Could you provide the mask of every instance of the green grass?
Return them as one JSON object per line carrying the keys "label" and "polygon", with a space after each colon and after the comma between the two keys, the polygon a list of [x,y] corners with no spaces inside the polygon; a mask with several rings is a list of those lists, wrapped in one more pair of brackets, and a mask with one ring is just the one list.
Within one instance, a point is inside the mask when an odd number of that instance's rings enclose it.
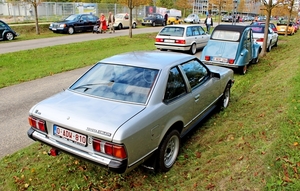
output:
{"label": "green grass", "polygon": [[[256,64],[250,67],[247,74],[243,76],[236,74],[229,108],[219,113],[214,113],[184,139],[181,152],[174,167],[167,173],[154,174],[140,167],[125,175],[113,174],[98,166],[64,154],[54,158],[46,155],[50,147],[36,143],[11,155],[5,156],[0,162],[0,190],[134,190],[173,190],[201,190],[229,191],[236,190],[300,190],[300,156],[299,152],[300,118],[299,114],[300,104],[300,57],[298,51],[300,35],[286,37],[280,36],[279,45],[269,53]],[[88,42],[71,44],[1,55],[0,72],[0,83],[2,87],[90,65],[103,58],[122,52],[135,50],[154,49],[153,42],[155,34],[135,35],[132,39],[125,37],[118,37],[114,39],[105,39]],[[31,60],[29,55],[44,55]],[[111,48],[111,44],[118,45]]]}

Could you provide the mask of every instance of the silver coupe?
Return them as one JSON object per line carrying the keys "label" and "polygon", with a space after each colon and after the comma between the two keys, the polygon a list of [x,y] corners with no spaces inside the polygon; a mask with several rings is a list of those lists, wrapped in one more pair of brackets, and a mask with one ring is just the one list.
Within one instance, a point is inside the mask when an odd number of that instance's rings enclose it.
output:
{"label": "silver coupe", "polygon": [[227,68],[215,66],[206,66],[195,56],[181,53],[152,51],[142,51],[140,52],[131,52],[113,56],[99,61],[85,73],[67,89],[42,101],[31,108],[29,112],[29,125],[28,136],[32,139],[46,144],[52,147],[49,153],[54,156],[60,151],[65,152],[98,164],[113,172],[120,173],[128,172],[141,164],[156,171],[166,172],[174,165],[180,149],[181,138],[185,135],[212,111],[216,108],[222,109],[228,106],[230,98],[230,90],[234,82],[233,71]]}

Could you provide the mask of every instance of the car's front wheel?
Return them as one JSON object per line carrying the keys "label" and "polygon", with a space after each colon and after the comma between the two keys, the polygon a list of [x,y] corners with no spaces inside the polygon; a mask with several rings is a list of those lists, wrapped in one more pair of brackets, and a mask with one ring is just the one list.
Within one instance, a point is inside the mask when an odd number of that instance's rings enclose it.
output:
{"label": "car's front wheel", "polygon": [[155,27],[156,25],[156,23],[154,22],[152,22],[152,26]]}
{"label": "car's front wheel", "polygon": [[5,35],[5,39],[8,40],[13,40],[14,38],[14,37],[13,33],[9,32],[8,31]]}
{"label": "car's front wheel", "polygon": [[175,130],[172,130],[165,136],[160,145],[158,151],[158,158],[157,162],[158,166],[158,170],[165,172],[169,171],[174,164],[178,155],[180,148],[180,135],[178,131],[174,129]]}
{"label": "car's front wheel", "polygon": [[118,26],[118,30],[121,30],[123,28],[121,22]]}
{"label": "car's front wheel", "polygon": [[68,34],[74,34],[74,28],[73,27],[69,27],[68,30]]}

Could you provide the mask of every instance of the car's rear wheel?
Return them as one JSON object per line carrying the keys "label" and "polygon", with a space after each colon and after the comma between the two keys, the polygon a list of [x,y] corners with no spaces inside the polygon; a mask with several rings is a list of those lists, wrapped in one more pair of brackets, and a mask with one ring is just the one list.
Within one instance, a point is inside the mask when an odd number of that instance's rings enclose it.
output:
{"label": "car's rear wheel", "polygon": [[169,171],[174,164],[178,155],[180,148],[180,135],[178,131],[174,129],[175,130],[172,130],[165,136],[160,145],[158,151],[158,159],[157,157],[158,170],[165,172]]}
{"label": "car's rear wheel", "polygon": [[5,39],[8,40],[13,40],[14,38],[14,37],[13,33],[9,32],[8,31],[5,35]]}
{"label": "car's rear wheel", "polygon": [[194,55],[195,53],[196,55],[197,47],[196,49],[196,45],[197,44],[193,43],[190,48],[190,52],[189,50],[190,54]]}
{"label": "car's rear wheel", "polygon": [[277,39],[274,45],[274,47],[277,47],[278,45],[278,39]]}
{"label": "car's rear wheel", "polygon": [[74,28],[73,27],[69,27],[68,30],[68,34],[74,34]]}
{"label": "car's rear wheel", "polygon": [[136,28],[136,23],[133,23],[132,26],[133,29]]}
{"label": "car's rear wheel", "polygon": [[229,82],[228,84],[227,84],[222,96],[219,101],[219,106],[220,110],[222,110],[228,107],[230,99],[230,92],[231,86]]}
{"label": "car's rear wheel", "polygon": [[239,69],[240,71],[238,72],[242,75],[245,75],[247,71],[247,65],[243,65],[245,66],[241,66]]}
{"label": "car's rear wheel", "polygon": [[271,46],[272,41],[271,40],[267,49],[267,52],[270,52],[272,48],[272,44]]}

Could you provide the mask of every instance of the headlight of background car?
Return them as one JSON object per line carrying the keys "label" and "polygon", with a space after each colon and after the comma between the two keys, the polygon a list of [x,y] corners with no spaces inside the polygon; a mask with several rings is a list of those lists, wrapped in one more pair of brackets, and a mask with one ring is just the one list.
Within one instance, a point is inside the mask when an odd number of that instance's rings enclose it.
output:
{"label": "headlight of background car", "polygon": [[66,24],[60,24],[59,27],[62,28],[66,27]]}

